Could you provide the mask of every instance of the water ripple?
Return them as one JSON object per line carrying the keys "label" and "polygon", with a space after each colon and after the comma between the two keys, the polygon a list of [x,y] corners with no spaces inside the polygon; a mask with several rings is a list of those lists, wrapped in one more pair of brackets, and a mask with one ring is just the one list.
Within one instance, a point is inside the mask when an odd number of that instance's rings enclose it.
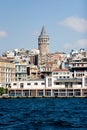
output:
{"label": "water ripple", "polygon": [[87,99],[83,98],[82,99],[78,98],[71,98],[67,99],[67,98],[62,99],[60,98],[38,98],[32,99],[34,98],[28,99],[0,99],[0,130],[63,130],[61,129],[66,130],[87,130]]}

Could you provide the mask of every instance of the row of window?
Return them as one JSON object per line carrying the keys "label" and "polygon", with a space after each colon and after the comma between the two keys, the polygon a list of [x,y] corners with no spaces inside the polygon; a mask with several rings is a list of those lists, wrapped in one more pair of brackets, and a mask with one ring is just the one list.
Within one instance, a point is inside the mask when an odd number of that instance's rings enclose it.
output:
{"label": "row of window", "polygon": [[59,79],[66,79],[71,77],[68,76],[57,76],[54,78]]}
{"label": "row of window", "polygon": [[69,76],[59,76],[60,80],[62,78],[69,78]]}
{"label": "row of window", "polygon": [[83,64],[79,63],[81,64],[74,64],[76,63],[72,64],[72,66],[87,66],[87,64]]}
{"label": "row of window", "polygon": [[54,72],[53,75],[64,74],[69,74],[69,72]]}
{"label": "row of window", "polygon": [[26,70],[16,70],[16,72],[22,72],[20,73],[25,72],[26,74]]}
{"label": "row of window", "polygon": [[43,71],[51,71],[53,69],[49,68],[43,68]]}
{"label": "row of window", "polygon": [[[23,85],[24,87],[24,83],[20,83],[21,88]],[[34,85],[38,85],[38,82],[35,82]],[[14,86],[17,86],[17,83],[13,83]],[[45,85],[44,81],[43,83],[42,81],[41,85]],[[27,83],[28,86],[32,85],[30,84],[32,83]]]}
{"label": "row of window", "polygon": [[48,42],[48,39],[42,39],[44,40],[40,39],[39,42]]}
{"label": "row of window", "polygon": [[80,77],[84,76],[84,74],[76,74],[76,77]]}
{"label": "row of window", "polygon": [[26,74],[17,74],[17,78],[21,77],[19,78],[23,77],[26,77]]}

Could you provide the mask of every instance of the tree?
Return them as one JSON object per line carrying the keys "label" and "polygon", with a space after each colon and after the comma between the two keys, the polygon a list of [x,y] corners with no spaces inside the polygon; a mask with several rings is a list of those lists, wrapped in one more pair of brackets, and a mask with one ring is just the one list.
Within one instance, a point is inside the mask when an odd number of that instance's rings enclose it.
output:
{"label": "tree", "polygon": [[8,93],[8,89],[6,88],[0,87],[0,96],[2,96],[2,94],[7,94]]}

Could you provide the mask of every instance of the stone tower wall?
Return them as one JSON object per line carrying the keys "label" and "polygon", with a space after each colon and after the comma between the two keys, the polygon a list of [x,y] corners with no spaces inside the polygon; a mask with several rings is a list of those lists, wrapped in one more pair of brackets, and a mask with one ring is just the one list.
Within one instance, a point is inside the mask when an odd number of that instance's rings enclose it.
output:
{"label": "stone tower wall", "polygon": [[49,39],[48,35],[47,35],[44,27],[42,27],[41,33],[39,37],[38,38],[38,48],[40,52],[40,60],[42,64],[42,61],[46,62],[47,57],[46,59],[46,57],[49,52]]}
{"label": "stone tower wall", "polygon": [[49,44],[45,43],[47,44],[41,43],[43,44],[39,44],[40,56],[43,56],[48,54],[49,50],[48,47],[49,49]]}
{"label": "stone tower wall", "polygon": [[42,27],[41,33],[38,39],[38,48],[40,51],[40,55],[43,56],[48,54],[49,52],[49,39],[48,35],[47,35],[44,27]]}

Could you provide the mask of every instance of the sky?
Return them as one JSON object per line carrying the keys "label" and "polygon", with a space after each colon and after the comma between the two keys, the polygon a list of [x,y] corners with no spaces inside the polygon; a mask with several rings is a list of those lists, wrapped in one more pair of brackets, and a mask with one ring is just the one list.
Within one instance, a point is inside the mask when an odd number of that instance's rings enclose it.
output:
{"label": "sky", "polygon": [[43,24],[44,25],[47,35],[49,35],[50,40],[49,51],[52,53],[57,52],[61,52],[70,53],[71,50],[79,50],[83,47],[86,51],[87,49],[87,0],[0,0],[0,54],[1,54],[5,51],[10,51],[16,49],[16,48],[21,49],[23,48],[29,50],[34,48],[38,49],[38,36],[40,35]]}

